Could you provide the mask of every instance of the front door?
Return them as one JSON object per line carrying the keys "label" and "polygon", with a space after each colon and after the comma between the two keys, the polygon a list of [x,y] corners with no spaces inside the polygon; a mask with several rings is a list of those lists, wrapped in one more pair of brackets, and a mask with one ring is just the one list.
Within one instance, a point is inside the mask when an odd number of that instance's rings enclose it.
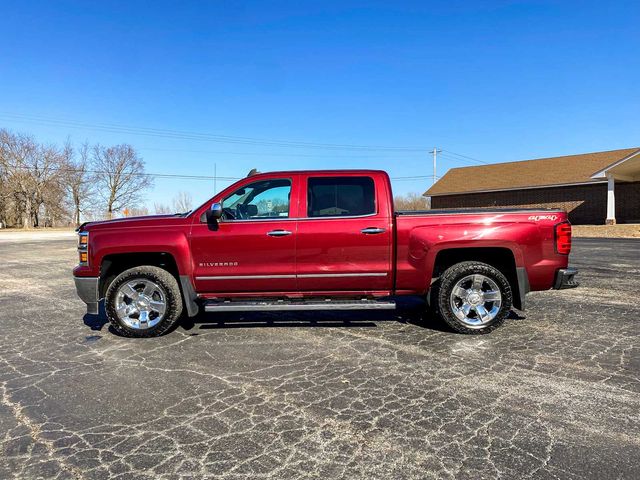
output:
{"label": "front door", "polygon": [[390,214],[380,211],[377,199],[382,192],[382,186],[376,185],[372,176],[310,176],[307,180],[306,209],[298,222],[297,259],[298,289],[308,292],[367,293],[391,290],[392,285],[391,270],[391,252],[392,232]]}
{"label": "front door", "polygon": [[263,179],[245,184],[222,199],[223,217],[215,224],[203,222],[193,224],[191,236],[191,247],[194,260],[194,273],[196,289],[199,293],[272,292],[295,291],[297,286],[295,272],[296,220],[291,217],[291,197],[293,177]]}

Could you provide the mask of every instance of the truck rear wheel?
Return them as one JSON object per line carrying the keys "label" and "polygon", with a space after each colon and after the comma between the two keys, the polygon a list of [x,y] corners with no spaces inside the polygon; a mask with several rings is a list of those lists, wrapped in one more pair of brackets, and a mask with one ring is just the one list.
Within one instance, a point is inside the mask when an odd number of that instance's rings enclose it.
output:
{"label": "truck rear wheel", "polygon": [[449,326],[458,332],[468,334],[481,334],[488,333],[500,326],[511,309],[513,301],[511,287],[506,277],[496,268],[482,262],[468,261],[453,265],[444,272],[435,286],[434,297],[436,311]]}
{"label": "truck rear wheel", "polygon": [[127,270],[118,275],[108,287],[105,297],[105,308],[107,316],[113,327],[119,334],[130,337],[151,337],[163,335],[174,326],[182,313],[182,299],[179,287],[175,277],[165,270],[154,266],[139,266]]}

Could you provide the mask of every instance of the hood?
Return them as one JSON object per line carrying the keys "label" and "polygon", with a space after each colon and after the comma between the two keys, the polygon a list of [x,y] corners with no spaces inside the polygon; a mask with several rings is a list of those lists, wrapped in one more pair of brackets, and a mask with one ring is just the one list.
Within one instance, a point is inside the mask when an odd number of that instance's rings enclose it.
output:
{"label": "hood", "polygon": [[163,214],[161,215],[152,215],[122,218],[92,222],[86,222],[78,227],[77,232],[109,229],[124,228],[147,227],[180,225],[187,222],[187,216],[183,214]]}

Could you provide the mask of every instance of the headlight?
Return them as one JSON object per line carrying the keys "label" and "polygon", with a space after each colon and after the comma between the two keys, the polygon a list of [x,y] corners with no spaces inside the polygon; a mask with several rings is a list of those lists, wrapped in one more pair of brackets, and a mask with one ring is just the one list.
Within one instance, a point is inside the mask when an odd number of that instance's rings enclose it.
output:
{"label": "headlight", "polygon": [[79,233],[78,245],[79,259],[79,265],[88,265],[88,244],[89,232],[84,231]]}

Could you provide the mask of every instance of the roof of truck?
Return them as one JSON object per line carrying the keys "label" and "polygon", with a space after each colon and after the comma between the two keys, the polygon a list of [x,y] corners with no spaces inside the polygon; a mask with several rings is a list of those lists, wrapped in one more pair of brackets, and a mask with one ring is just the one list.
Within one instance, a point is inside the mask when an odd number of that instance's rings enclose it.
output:
{"label": "roof of truck", "polygon": [[368,169],[337,169],[315,170],[303,169],[305,170],[270,171],[268,172],[258,172],[250,176],[259,175],[271,175],[275,174],[279,175],[286,174],[333,174],[337,175],[346,174],[373,174],[371,173],[380,174],[387,174],[384,170]]}

